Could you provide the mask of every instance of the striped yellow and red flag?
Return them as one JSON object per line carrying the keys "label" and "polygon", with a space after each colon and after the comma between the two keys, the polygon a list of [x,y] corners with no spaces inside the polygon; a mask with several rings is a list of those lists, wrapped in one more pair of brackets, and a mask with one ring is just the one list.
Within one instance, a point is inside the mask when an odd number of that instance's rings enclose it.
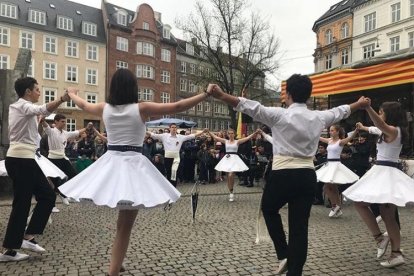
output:
{"label": "striped yellow and red flag", "polygon": [[[242,112],[238,112],[237,128],[236,132],[237,136],[235,137],[241,138],[243,134],[246,134],[246,125],[247,124],[243,123]],[[241,93],[241,97],[244,97],[246,89],[246,87],[244,87]]]}

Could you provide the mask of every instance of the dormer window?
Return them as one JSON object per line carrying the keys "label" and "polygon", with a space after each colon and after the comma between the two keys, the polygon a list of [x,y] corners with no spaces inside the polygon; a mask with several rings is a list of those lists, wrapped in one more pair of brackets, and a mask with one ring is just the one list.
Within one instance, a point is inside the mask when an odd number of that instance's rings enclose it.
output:
{"label": "dormer window", "polygon": [[168,25],[164,25],[163,28],[163,38],[167,39],[171,39],[170,38],[171,32],[170,34],[171,27]]}
{"label": "dormer window", "polygon": [[88,35],[97,37],[97,25],[93,23],[89,22],[82,22],[82,33]]}
{"label": "dormer window", "polygon": [[117,14],[117,23],[124,26],[127,26],[127,13],[124,11],[118,11]]}
{"label": "dormer window", "polygon": [[186,53],[190,55],[194,55],[194,46],[192,44],[188,43],[186,43]]}
{"label": "dormer window", "polygon": [[29,22],[42,25],[46,25],[46,13],[42,11],[39,11],[30,9],[29,12]]}
{"label": "dormer window", "polygon": [[73,31],[73,20],[70,18],[62,16],[58,16],[57,24],[57,28],[68,31]]}
{"label": "dormer window", "polygon": [[12,4],[6,3],[0,3],[0,16],[6,17],[14,19],[17,19],[17,6]]}

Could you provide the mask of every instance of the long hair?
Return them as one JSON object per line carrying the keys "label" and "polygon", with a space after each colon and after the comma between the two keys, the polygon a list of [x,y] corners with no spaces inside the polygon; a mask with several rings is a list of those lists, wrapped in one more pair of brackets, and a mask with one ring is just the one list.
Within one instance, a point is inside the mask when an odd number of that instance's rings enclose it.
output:
{"label": "long hair", "polygon": [[[391,126],[398,127],[400,128],[401,132],[401,144],[406,144],[408,139],[408,129],[407,131],[408,124],[406,112],[403,110],[401,104],[398,102],[385,102],[381,104],[380,108],[383,112],[385,116],[385,123]],[[382,134],[379,138],[378,143],[380,143],[385,140],[384,139],[384,134]]]}
{"label": "long hair", "polygon": [[138,88],[137,79],[133,73],[127,69],[121,68],[116,71],[111,80],[109,94],[107,99],[107,103],[114,105],[120,105],[134,103],[138,103]]}
{"label": "long hair", "polygon": [[343,128],[338,124],[335,124],[330,127],[333,127],[338,133],[339,140],[340,139],[344,139],[345,137],[345,132]]}

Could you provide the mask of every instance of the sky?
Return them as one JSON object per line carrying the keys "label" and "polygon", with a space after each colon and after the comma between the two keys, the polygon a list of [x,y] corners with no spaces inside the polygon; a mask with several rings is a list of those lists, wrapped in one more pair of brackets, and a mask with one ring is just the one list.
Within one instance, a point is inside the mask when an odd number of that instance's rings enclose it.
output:
{"label": "sky", "polygon": [[[276,89],[281,80],[284,80],[294,73],[309,74],[314,72],[314,65],[312,55],[316,46],[316,34],[312,31],[312,27],[315,21],[327,11],[333,5],[342,0],[319,0],[315,1],[303,0],[245,0],[250,2],[249,10],[259,12],[269,23],[274,34],[279,38],[280,44],[278,57],[280,66],[277,72],[273,75],[268,77],[267,85],[272,89]],[[106,1],[127,9],[135,11],[140,4],[147,3],[156,11],[162,13],[162,23],[172,25],[172,33],[177,37],[182,39],[184,38],[180,30],[175,27],[174,23],[177,18],[186,17],[194,11],[196,0],[149,0],[145,1],[137,0],[108,0]],[[100,8],[101,0],[88,0],[87,5]],[[85,4],[85,0],[70,0]],[[199,0],[208,3],[208,0]]]}

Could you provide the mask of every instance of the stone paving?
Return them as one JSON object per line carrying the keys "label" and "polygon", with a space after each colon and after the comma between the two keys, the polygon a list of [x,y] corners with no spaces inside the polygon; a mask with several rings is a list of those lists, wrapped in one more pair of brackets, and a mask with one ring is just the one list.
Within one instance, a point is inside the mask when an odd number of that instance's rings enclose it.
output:
{"label": "stone paving", "polygon": [[[236,200],[229,203],[224,182],[200,186],[200,195],[195,224],[191,221],[190,192],[193,185],[185,184],[178,186],[184,195],[167,213],[161,208],[143,210],[139,212],[125,263],[127,271],[120,275],[274,275],[277,264],[273,244],[266,242],[255,245],[255,227],[261,193],[261,187],[250,188],[235,186]],[[108,208],[77,204],[63,206],[58,199],[58,206],[61,212],[53,214],[53,223],[47,227],[43,236],[38,237],[38,242],[48,250],[44,255],[32,253],[29,260],[16,263],[0,263],[0,275],[103,275],[107,270],[111,244],[115,231],[116,211]],[[400,209],[400,214],[403,230],[402,246],[407,264],[395,269],[384,269],[375,258],[376,247],[365,226],[360,220],[352,206],[344,206],[344,216],[338,219],[331,219],[327,217],[329,210],[323,206],[313,206],[309,231],[309,250],[308,259],[304,269],[304,275],[414,275],[414,224],[413,207]],[[0,235],[2,240],[10,210],[10,198],[3,198],[0,202]],[[280,211],[286,222],[287,208]]]}

